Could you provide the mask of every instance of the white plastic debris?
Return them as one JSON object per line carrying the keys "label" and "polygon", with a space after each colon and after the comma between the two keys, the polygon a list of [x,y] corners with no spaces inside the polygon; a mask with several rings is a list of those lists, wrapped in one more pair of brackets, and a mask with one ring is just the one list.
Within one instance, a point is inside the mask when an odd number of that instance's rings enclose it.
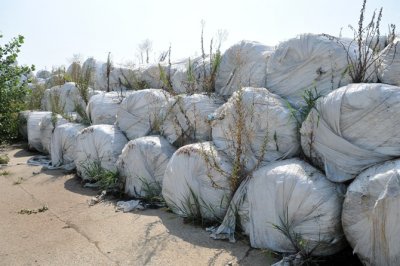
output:
{"label": "white plastic debris", "polygon": [[118,201],[116,205],[116,207],[117,211],[130,212],[134,210],[143,210],[144,208],[139,200],[132,200],[128,201]]}
{"label": "white plastic debris", "polygon": [[400,86],[400,74],[399,76],[400,68],[400,39],[398,36],[393,42],[393,43],[388,45],[379,55],[379,60],[378,76],[381,82],[383,83]]}
{"label": "white plastic debris", "polygon": [[43,152],[43,147],[41,139],[40,127],[40,123],[43,117],[47,115],[51,115],[51,112],[31,112],[31,113],[28,118],[27,124],[28,136],[28,145],[30,149],[34,149],[40,152]]}
{"label": "white plastic debris", "polygon": [[[36,166],[41,166],[47,169],[52,168],[51,160],[48,155],[36,155],[28,159],[27,164],[27,165]],[[41,173],[39,172],[33,172],[34,175]]]}
{"label": "white plastic debris", "polygon": [[53,167],[62,167],[63,169],[70,170],[75,169],[75,163],[74,161],[76,157],[76,143],[78,132],[86,127],[80,124],[71,123],[67,123],[57,126],[54,131],[51,140],[51,158]]}
{"label": "white plastic debris", "polygon": [[172,157],[167,166],[163,182],[162,194],[168,206],[177,214],[187,218],[199,217],[210,220],[221,219],[224,215],[227,209],[231,195],[231,190],[229,177],[232,169],[232,166],[227,157],[215,149],[211,142],[204,142],[184,146],[177,150]]}
{"label": "white plastic debris", "polygon": [[[319,95],[326,95],[333,90],[350,83],[351,79],[346,70],[349,64],[348,57],[356,61],[357,49],[355,44],[346,43],[346,40],[331,39],[321,35],[305,34],[281,43],[273,53],[268,61],[267,70],[267,88],[272,92],[286,99],[293,105],[297,107],[305,105],[303,97],[306,90],[316,90]],[[374,74],[369,82],[374,82],[376,77]],[[348,56],[346,51],[348,49]],[[371,68],[372,71],[376,70]]]}
{"label": "white plastic debris", "polygon": [[328,181],[323,174],[308,164],[298,159],[291,159],[272,163],[254,172],[252,176],[245,180],[237,191],[231,203],[226,216],[221,226],[211,234],[215,238],[233,238],[236,215],[239,215],[241,224],[250,238],[251,247],[262,248],[284,253],[297,253],[299,248],[318,256],[325,256],[335,254],[346,246],[341,224],[341,213],[344,189],[341,185]]}
{"label": "white plastic debris", "polygon": [[309,157],[314,164],[325,170],[327,178],[335,182],[342,182],[352,179],[363,170],[377,163],[383,162],[400,156],[400,113],[400,87],[383,84],[350,84],[331,93],[326,97],[319,100],[302,125],[301,131],[301,142],[304,153]]}
{"label": "white plastic debris", "polygon": [[117,166],[120,176],[125,179],[125,193],[131,196],[137,197],[154,196],[160,196],[166,166],[176,149],[161,136],[148,136],[144,137],[138,138],[127,143],[118,159]]}
{"label": "white plastic debris", "polygon": [[267,63],[274,47],[267,46],[257,42],[247,41],[241,41],[231,47],[223,54],[216,79],[215,84],[215,88],[217,93],[223,96],[229,96],[243,87],[266,87],[266,73]]}
{"label": "white plastic debris", "polygon": [[94,167],[99,166],[104,169],[111,171],[117,171],[116,162],[125,145],[128,141],[122,132],[114,126],[110,125],[94,125],[80,131],[76,140],[76,155],[75,162],[78,174],[82,179],[91,181],[91,178],[88,174],[88,170]]}
{"label": "white plastic debris", "polygon": [[269,92],[264,88],[244,88],[232,94],[234,95],[212,115],[212,140],[218,149],[226,153],[233,160],[239,159],[248,171],[254,170],[254,168],[269,162],[292,157],[296,155],[299,149],[300,145],[298,140],[296,119],[293,117],[284,100],[278,96]]}
{"label": "white plastic debris", "polygon": [[400,229],[399,225],[400,221],[400,160],[395,160],[386,162],[382,164],[373,166],[360,174],[356,178],[350,185],[348,189],[343,206],[342,218],[342,222],[345,235],[351,246],[364,265],[399,265],[400,259],[400,248],[399,241]]}
{"label": "white plastic debris", "polygon": [[211,126],[208,120],[208,115],[214,112],[217,108],[223,104],[223,100],[214,95],[209,96],[204,94],[194,94],[192,95],[179,95],[170,100],[167,106],[162,110],[165,112],[163,116],[162,133],[170,143],[180,146],[196,141],[204,141],[211,140]]}
{"label": "white plastic debris", "polygon": [[158,132],[160,129],[162,121],[161,112],[171,97],[169,93],[160,89],[145,89],[143,90],[135,91],[125,98],[120,105],[117,113],[116,120],[118,126],[126,135],[131,140],[136,138],[145,136],[152,132]]}

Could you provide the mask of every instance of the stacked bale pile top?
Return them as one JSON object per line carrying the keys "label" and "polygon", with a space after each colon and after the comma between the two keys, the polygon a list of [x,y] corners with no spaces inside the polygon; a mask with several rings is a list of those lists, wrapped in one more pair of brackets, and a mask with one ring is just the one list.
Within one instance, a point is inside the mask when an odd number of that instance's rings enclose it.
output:
{"label": "stacked bale pile top", "polygon": [[209,58],[203,59],[201,56],[196,58],[184,60],[178,64],[175,65],[175,71],[171,79],[172,87],[175,93],[179,94],[188,93],[188,94],[204,92],[212,84],[207,84],[207,82],[210,82],[211,76],[211,66]]}
{"label": "stacked bale pile top", "polygon": [[316,90],[318,95],[326,95],[330,92],[352,81],[346,70],[349,64],[348,57],[356,61],[357,55],[357,47],[353,44],[348,43],[344,40],[332,39],[321,35],[305,34],[282,43],[277,48],[273,53],[268,61],[267,70],[267,88],[272,92],[277,94],[286,99],[293,105],[297,107],[305,105],[303,97],[306,90]]}
{"label": "stacked bale pile top", "polygon": [[244,87],[266,87],[266,73],[267,63],[274,48],[256,42],[246,41],[241,41],[231,47],[223,54],[215,82],[215,88],[217,93],[223,96],[231,96],[236,91]]}
{"label": "stacked bale pile top", "polygon": [[393,43],[388,45],[379,55],[380,61],[378,61],[379,65],[378,72],[378,76],[381,82],[393,85],[400,86],[400,77],[399,73],[400,65],[400,39],[398,36],[393,42]]}
{"label": "stacked bale pile top", "polygon": [[126,135],[130,139],[146,136],[151,132],[158,132],[161,126],[162,120],[161,114],[163,109],[171,98],[171,95],[166,91],[159,89],[143,89],[145,90],[136,91],[127,96],[120,104],[116,118],[117,125]]}
{"label": "stacked bale pile top", "polygon": [[68,82],[60,86],[56,86],[46,90],[42,99],[42,108],[43,110],[60,112],[61,111],[66,114],[70,114],[77,111],[75,110],[80,107],[85,110],[86,106],[86,102],[88,102],[92,96],[100,92],[89,89],[86,96],[85,93],[78,88],[74,82]]}

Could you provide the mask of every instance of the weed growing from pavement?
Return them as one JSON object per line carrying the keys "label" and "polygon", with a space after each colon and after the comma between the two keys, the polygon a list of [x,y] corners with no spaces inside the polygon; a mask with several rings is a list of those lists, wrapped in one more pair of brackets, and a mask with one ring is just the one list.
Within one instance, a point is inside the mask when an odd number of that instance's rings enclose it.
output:
{"label": "weed growing from pavement", "polygon": [[14,180],[13,185],[17,185],[21,184],[24,180],[23,177],[18,177],[17,181],[15,181]]}
{"label": "weed growing from pavement", "polygon": [[29,215],[34,214],[46,212],[48,210],[48,206],[47,205],[43,205],[41,208],[35,209],[22,209],[17,213],[20,214],[25,214]]}
{"label": "weed growing from pavement", "polygon": [[4,170],[5,171],[0,172],[0,176],[6,176],[12,174],[8,171]]}

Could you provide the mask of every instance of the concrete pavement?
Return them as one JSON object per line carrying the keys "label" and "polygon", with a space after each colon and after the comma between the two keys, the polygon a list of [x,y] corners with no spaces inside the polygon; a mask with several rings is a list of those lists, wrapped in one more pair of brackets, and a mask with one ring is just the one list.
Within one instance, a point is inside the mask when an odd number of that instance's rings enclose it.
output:
{"label": "concrete pavement", "polygon": [[[244,239],[234,244],[223,241],[212,240],[204,229],[188,224],[184,224],[181,218],[162,209],[138,211],[130,213],[115,212],[114,202],[103,202],[89,208],[87,201],[96,194],[95,190],[83,188],[78,178],[73,175],[64,174],[62,170],[41,170],[41,167],[25,165],[31,155],[35,155],[15,146],[6,151],[10,158],[10,166],[0,169],[0,265],[270,265],[273,260],[270,254],[261,250],[251,249]],[[48,205],[48,211],[30,215],[17,213],[24,209],[38,209]]]}

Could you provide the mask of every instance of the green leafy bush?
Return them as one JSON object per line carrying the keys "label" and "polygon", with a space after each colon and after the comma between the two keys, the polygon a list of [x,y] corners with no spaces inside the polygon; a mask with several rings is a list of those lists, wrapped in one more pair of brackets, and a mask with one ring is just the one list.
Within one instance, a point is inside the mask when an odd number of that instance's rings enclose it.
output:
{"label": "green leafy bush", "polygon": [[[28,80],[27,78],[29,73],[34,70],[34,66],[29,67],[27,66],[17,66],[17,58],[20,48],[24,41],[24,36],[19,36],[14,38],[9,42],[0,47],[0,143],[11,141],[18,137],[18,112],[25,108],[25,97],[28,92],[27,84]],[[0,35],[0,39],[4,36]]]}

